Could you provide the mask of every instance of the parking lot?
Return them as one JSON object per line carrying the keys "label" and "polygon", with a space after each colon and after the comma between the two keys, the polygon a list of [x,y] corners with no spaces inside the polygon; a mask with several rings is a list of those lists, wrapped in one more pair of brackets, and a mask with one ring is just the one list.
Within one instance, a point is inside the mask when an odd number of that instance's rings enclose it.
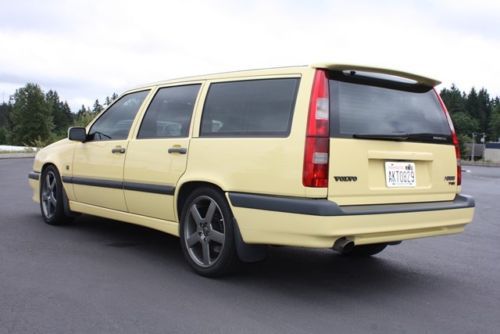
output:
{"label": "parking lot", "polygon": [[136,226],[84,215],[65,227],[48,226],[42,222],[38,205],[32,202],[27,176],[32,166],[32,159],[0,159],[0,333],[365,333],[498,333],[500,323],[500,168],[468,167],[463,177],[463,192],[476,197],[476,212],[474,222],[460,235],[413,240],[389,248],[372,259],[350,259],[339,256],[332,251],[279,247],[271,248],[268,259],[262,263],[244,266],[237,274],[218,280],[203,278],[194,274],[185,263],[177,239],[159,232]]}

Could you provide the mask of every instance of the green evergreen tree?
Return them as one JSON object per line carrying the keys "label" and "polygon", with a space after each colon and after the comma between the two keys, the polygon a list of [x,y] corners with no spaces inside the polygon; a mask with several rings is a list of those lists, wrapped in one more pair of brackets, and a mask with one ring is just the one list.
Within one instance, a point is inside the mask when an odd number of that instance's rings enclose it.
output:
{"label": "green evergreen tree", "polygon": [[500,106],[500,97],[496,97],[493,101],[492,104],[492,108],[496,108],[499,104]]}
{"label": "green evergreen tree", "polygon": [[479,114],[479,103],[478,96],[477,92],[474,87],[473,87],[467,95],[466,98],[465,105],[466,113],[473,119],[478,120],[480,119]]}
{"label": "green evergreen tree", "polygon": [[465,112],[465,108],[466,98],[462,92],[453,84],[450,89],[444,88],[440,94],[447,108],[451,115],[455,114],[453,113]]}
{"label": "green evergreen tree", "polygon": [[0,127],[8,128],[10,125],[9,119],[11,110],[12,110],[12,105],[4,102],[1,104],[0,105]]}
{"label": "green evergreen tree", "polygon": [[103,109],[102,105],[100,104],[98,99],[96,99],[94,103],[94,105],[92,111],[92,112],[97,113],[101,112]]}
{"label": "green evergreen tree", "polygon": [[65,135],[69,126],[73,123],[73,114],[72,114],[68,104],[65,102],[60,101],[57,91],[49,90],[46,95],[46,100],[52,114],[54,123],[54,132],[60,135]]}
{"label": "green evergreen tree", "polygon": [[478,119],[480,127],[481,132],[488,133],[489,121],[490,121],[492,106],[491,108],[492,103],[489,94],[486,89],[482,88],[478,93],[478,102],[477,106],[478,110]]}
{"label": "green evergreen tree", "polygon": [[491,114],[491,117],[489,127],[489,140],[494,141],[500,141],[500,103],[495,103],[495,106]]}
{"label": "green evergreen tree", "polygon": [[[440,94],[450,114],[461,146],[462,155],[465,156],[465,143],[470,142],[471,134],[474,132],[478,132],[480,128],[477,120],[470,116],[467,109],[467,95],[461,91],[453,84],[450,89],[443,89]],[[470,93],[475,97],[475,89]]]}
{"label": "green evergreen tree", "polygon": [[87,107],[86,109],[85,105],[82,105],[80,109],[78,110],[77,114],[77,118],[81,116],[82,115],[87,112]]}
{"label": "green evergreen tree", "polygon": [[470,136],[474,132],[478,132],[480,128],[479,123],[476,119],[474,119],[465,112],[460,112],[452,115],[452,119],[457,135]]}
{"label": "green evergreen tree", "polygon": [[95,117],[96,113],[93,112],[88,108],[83,105],[82,105],[78,112],[75,120],[74,123],[75,126],[80,126],[84,127],[88,125],[93,119]]}
{"label": "green evergreen tree", "polygon": [[10,144],[10,137],[12,124],[10,119],[11,115],[12,108],[12,104],[3,102],[0,106],[0,144]]}
{"label": "green evergreen tree", "polygon": [[33,83],[28,83],[24,88],[17,89],[13,97],[13,108],[11,113],[12,129],[12,143],[18,145],[32,145],[37,142],[50,140],[51,135],[51,131],[53,127],[53,122],[50,108],[45,99],[45,95],[39,86]]}
{"label": "green evergreen tree", "polygon": [[3,145],[7,144],[8,138],[7,140],[8,135],[7,131],[4,127],[0,127],[0,145]]}

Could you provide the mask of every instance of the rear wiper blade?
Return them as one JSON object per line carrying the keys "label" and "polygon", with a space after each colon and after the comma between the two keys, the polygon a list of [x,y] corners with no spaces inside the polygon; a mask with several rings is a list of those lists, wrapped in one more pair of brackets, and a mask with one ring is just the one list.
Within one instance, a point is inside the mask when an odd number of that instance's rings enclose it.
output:
{"label": "rear wiper blade", "polygon": [[398,141],[415,140],[425,142],[430,142],[451,143],[451,136],[446,134],[430,133],[402,133],[382,134],[378,134],[363,133],[359,134],[353,134],[353,138],[366,139],[389,140]]}
{"label": "rear wiper blade", "polygon": [[409,139],[409,134],[405,133],[384,134],[376,134],[364,133],[362,134],[353,134],[354,139],[355,138],[364,139],[370,139],[387,140],[400,141],[404,141]]}
{"label": "rear wiper blade", "polygon": [[446,134],[430,133],[411,133],[413,134],[408,134],[409,139],[416,139],[427,140],[445,142],[451,141],[451,136]]}

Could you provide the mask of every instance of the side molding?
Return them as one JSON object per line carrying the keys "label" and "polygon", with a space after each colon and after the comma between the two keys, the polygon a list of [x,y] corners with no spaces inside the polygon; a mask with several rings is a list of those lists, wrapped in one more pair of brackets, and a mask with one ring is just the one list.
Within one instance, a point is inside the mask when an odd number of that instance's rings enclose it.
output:
{"label": "side molding", "polygon": [[169,185],[141,183],[116,181],[114,180],[98,179],[78,177],[67,177],[63,176],[61,180],[65,183],[107,188],[120,189],[152,193],[168,195],[174,195],[175,191],[175,187]]}
{"label": "side molding", "polygon": [[254,194],[229,192],[229,196],[232,206],[271,211],[286,212],[291,213],[322,216],[335,216],[342,215],[343,212],[337,204],[331,201],[324,199],[312,199],[274,196]]}
{"label": "side molding", "polygon": [[40,179],[40,176],[41,174],[42,173],[33,171],[29,173],[28,176],[29,179],[38,180]]}

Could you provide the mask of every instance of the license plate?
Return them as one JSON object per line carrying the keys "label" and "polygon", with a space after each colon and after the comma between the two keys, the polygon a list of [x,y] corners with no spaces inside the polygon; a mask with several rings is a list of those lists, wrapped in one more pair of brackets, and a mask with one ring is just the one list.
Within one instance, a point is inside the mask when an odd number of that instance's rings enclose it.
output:
{"label": "license plate", "polygon": [[386,186],[390,188],[403,187],[416,187],[416,174],[415,163],[411,162],[392,162],[388,161],[390,162],[385,162]]}

